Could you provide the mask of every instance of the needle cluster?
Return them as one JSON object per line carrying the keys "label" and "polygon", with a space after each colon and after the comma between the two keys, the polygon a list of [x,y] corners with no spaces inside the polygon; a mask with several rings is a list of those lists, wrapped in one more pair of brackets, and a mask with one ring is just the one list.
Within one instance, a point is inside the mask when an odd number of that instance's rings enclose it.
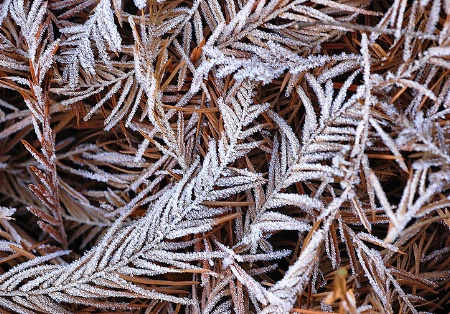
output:
{"label": "needle cluster", "polygon": [[0,5],[0,312],[5,313],[217,313],[443,313],[450,300],[450,0],[173,0],[5,0]]}

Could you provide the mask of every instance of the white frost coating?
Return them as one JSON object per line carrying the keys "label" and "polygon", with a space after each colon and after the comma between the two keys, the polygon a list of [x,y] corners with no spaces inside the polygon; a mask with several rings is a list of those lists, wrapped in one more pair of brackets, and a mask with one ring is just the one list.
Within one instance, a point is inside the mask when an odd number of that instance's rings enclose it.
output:
{"label": "white frost coating", "polygon": [[147,2],[146,0],[133,0],[133,1],[137,8],[141,9],[141,10],[146,6]]}
{"label": "white frost coating", "polygon": [[11,219],[11,217],[16,211],[16,209],[15,208],[7,207],[0,206],[0,220],[3,219]]}
{"label": "white frost coating", "polygon": [[[330,273],[323,272],[323,260],[334,269],[349,266],[356,293],[368,280],[372,297],[362,303],[348,290],[341,305],[350,312],[359,313],[382,304],[386,313],[393,313],[399,302],[415,314],[414,306],[433,307],[422,287],[439,290],[449,275],[444,272],[407,274],[395,260],[420,232],[438,239],[442,233],[422,229],[430,216],[445,227],[448,198],[450,152],[449,141],[450,84],[444,75],[449,68],[448,21],[449,0],[397,0],[381,14],[376,29],[359,23],[373,13],[361,7],[361,1],[236,1],[232,0],[156,1],[133,0],[138,10],[123,12],[122,0],[40,1],[7,0],[0,6],[0,45],[1,89],[15,90],[13,99],[0,102],[1,137],[9,150],[0,157],[0,177],[5,179],[2,194],[13,192],[0,209],[0,249],[6,254],[18,254],[21,246],[37,257],[19,264],[0,275],[0,307],[9,312],[67,313],[60,303],[100,308],[129,310],[130,305],[163,301],[169,310],[181,303],[180,311],[221,314],[229,312],[286,313],[307,293],[331,288]],[[20,222],[12,221],[16,203],[45,211],[60,206],[63,219],[69,222],[74,242],[96,243],[90,251],[75,248],[77,254],[38,256],[53,246],[32,247],[15,228]],[[432,269],[448,252],[439,241],[419,246],[421,263]],[[171,274],[187,277],[183,292],[160,293],[158,280]],[[335,53],[352,31],[362,34],[361,41],[351,41],[351,53]],[[421,284],[415,286],[419,297],[404,293],[403,284],[417,279]],[[393,173],[403,184],[401,192],[387,190]],[[287,234],[299,237],[297,243],[280,241]],[[30,181],[40,203],[25,191]],[[323,311],[333,311],[338,306],[321,304]],[[389,66],[398,55],[405,62]],[[351,258],[340,259],[344,246]],[[26,133],[26,143],[17,141]],[[43,215],[52,227],[52,217]]]}

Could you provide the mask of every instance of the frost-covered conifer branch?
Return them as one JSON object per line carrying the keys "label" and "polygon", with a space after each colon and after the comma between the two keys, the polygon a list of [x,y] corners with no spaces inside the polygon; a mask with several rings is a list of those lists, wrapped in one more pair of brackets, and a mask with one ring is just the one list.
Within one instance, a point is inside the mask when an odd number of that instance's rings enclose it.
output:
{"label": "frost-covered conifer branch", "polygon": [[269,1],[198,0],[176,1],[106,0],[92,1],[70,0],[56,1],[7,0],[0,5],[0,309],[20,313],[71,313],[117,309],[133,313],[279,313],[294,312],[385,313],[440,313],[449,297],[450,271],[447,266],[449,226],[450,98],[448,33],[450,25],[448,0],[380,1],[277,0]]}
{"label": "frost-covered conifer branch", "polygon": [[[169,244],[164,244],[163,239],[174,239],[194,233],[207,232],[215,223],[214,216],[225,212],[221,210],[212,210],[209,214],[202,202],[207,201],[211,202],[251,188],[262,183],[259,176],[248,171],[228,168],[229,163],[248,152],[255,145],[237,144],[238,140],[245,139],[245,133],[240,130],[252,120],[252,115],[258,115],[260,111],[239,115],[228,127],[235,128],[234,135],[229,139],[224,135],[218,148],[214,140],[209,143],[209,150],[200,167],[198,158],[183,173],[182,179],[172,186],[154,203],[146,216],[130,225],[117,230],[120,226],[122,221],[135,208],[130,208],[111,228],[95,248],[77,262],[47,274],[44,279],[59,284],[41,289],[42,278],[33,280],[25,284],[26,289],[20,288],[26,292],[19,295],[26,300],[21,300],[15,305],[8,304],[7,308],[20,307],[27,299],[35,309],[38,305],[33,295],[42,295],[47,301],[46,309],[63,310],[53,302],[61,302],[88,304],[86,300],[93,297],[91,285],[101,285],[104,291],[97,297],[136,297],[153,298],[187,304],[192,303],[188,299],[173,297],[158,293],[150,293],[124,279],[119,275],[153,275],[171,272],[170,268],[158,266],[152,261],[164,262],[182,269],[200,270],[187,262],[204,258],[202,254],[176,254],[163,257]],[[6,292],[3,297],[15,295],[7,292],[17,289],[26,278],[20,272],[11,287],[10,275],[4,275]],[[99,301],[96,306],[107,307],[127,307],[123,303],[107,303]],[[40,273],[47,266],[41,265],[28,272],[31,274]],[[224,256],[223,253],[214,253],[203,255],[207,258]],[[111,288],[119,288],[131,291],[134,293],[119,293]],[[223,187],[219,190],[214,190],[214,186]],[[160,249],[162,255],[157,255]],[[228,112],[227,117],[232,113]]]}
{"label": "frost-covered conifer branch", "polygon": [[[31,170],[40,181],[40,185],[30,184],[29,187],[42,204],[47,208],[47,212],[32,206],[27,209],[41,219],[38,224],[41,229],[59,242],[63,248],[67,248],[67,238],[61,214],[62,210],[59,197],[59,186],[55,153],[55,136],[50,124],[51,120],[49,109],[49,100],[42,87],[48,71],[52,65],[57,48],[60,40],[42,44],[43,32],[50,26],[48,22],[42,25],[46,8],[46,4],[36,1],[29,10],[24,9],[23,3],[14,3],[11,10],[12,18],[21,29],[24,34],[27,47],[27,56],[29,60],[30,70],[29,84],[31,96],[24,94],[24,100],[31,113],[34,130],[42,148],[40,153],[28,142],[22,139],[23,144],[36,160],[43,171],[32,165]],[[37,49],[42,45],[41,51]]]}
{"label": "frost-covered conifer branch", "polygon": [[66,35],[67,39],[62,42],[61,47],[69,47],[69,49],[63,51],[60,57],[60,61],[66,65],[63,75],[66,80],[68,80],[71,88],[75,88],[78,83],[78,76],[79,66],[92,75],[95,74],[95,58],[94,53],[91,47],[91,39],[95,44],[101,61],[108,65],[110,64],[110,59],[107,53],[108,50],[114,52],[120,52],[122,44],[120,35],[115,24],[112,10],[110,0],[100,0],[92,14],[84,24],[62,28],[61,33]]}

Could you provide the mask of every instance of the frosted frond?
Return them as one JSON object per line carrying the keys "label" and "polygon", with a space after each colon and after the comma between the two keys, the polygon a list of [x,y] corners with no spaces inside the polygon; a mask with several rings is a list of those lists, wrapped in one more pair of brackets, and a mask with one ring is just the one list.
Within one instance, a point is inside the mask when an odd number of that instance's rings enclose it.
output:
{"label": "frosted frond", "polygon": [[450,58],[450,0],[339,0],[157,0],[0,0],[0,313],[92,313],[96,312],[220,314],[275,313],[441,313],[450,299],[450,241]]}
{"label": "frosted frond", "polygon": [[61,46],[68,48],[60,55],[60,62],[65,63],[64,76],[69,81],[70,87],[75,88],[78,84],[79,66],[90,73],[95,75],[95,57],[91,45],[91,35],[101,60],[106,64],[110,64],[110,59],[107,54],[107,50],[114,52],[120,52],[122,45],[120,35],[114,22],[113,11],[109,0],[100,0],[92,14],[84,24],[67,27],[59,30],[68,37]]}

